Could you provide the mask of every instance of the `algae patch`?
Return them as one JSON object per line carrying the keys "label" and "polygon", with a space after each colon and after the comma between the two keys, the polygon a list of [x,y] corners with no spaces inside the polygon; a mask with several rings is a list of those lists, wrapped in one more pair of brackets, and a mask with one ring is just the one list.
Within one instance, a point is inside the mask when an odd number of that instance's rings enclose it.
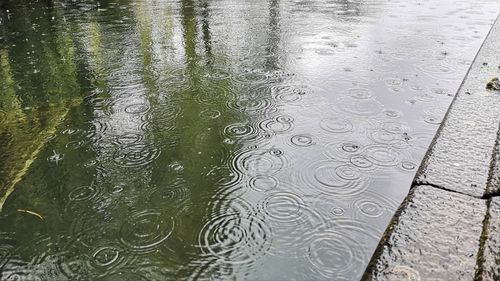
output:
{"label": "algae patch", "polygon": [[487,83],[486,87],[489,91],[490,90],[500,91],[500,82],[499,78],[495,77],[494,77]]}

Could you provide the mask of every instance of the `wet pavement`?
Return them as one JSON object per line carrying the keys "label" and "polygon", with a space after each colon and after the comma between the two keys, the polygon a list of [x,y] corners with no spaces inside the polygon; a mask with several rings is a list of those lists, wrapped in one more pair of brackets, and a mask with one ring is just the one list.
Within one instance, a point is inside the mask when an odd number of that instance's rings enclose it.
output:
{"label": "wet pavement", "polygon": [[417,186],[407,200],[396,222],[393,226],[393,230],[387,239],[382,251],[376,262],[364,280],[474,280],[483,225],[483,221],[487,210],[487,201],[452,192],[447,191],[429,186]]}
{"label": "wet pavement", "polygon": [[[488,86],[491,77],[500,74],[500,16],[495,23],[475,59],[456,96],[414,180],[410,194],[400,207],[390,225],[387,229],[365,273],[363,280],[500,280],[498,264],[500,251],[499,222],[500,206],[499,202],[500,146],[500,92]],[[429,185],[422,185],[423,181]]]}
{"label": "wet pavement", "polygon": [[325,1],[129,1],[4,1],[0,3],[0,195],[5,199],[0,216],[0,280],[128,280],[201,279],[280,280],[359,280],[392,216],[408,192],[417,169],[466,72],[500,10],[497,1]]}

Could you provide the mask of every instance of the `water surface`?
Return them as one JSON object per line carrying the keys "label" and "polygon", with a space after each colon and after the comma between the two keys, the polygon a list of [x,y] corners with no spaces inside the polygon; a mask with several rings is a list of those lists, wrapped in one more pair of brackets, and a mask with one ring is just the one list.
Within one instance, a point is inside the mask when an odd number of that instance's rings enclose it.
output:
{"label": "water surface", "polygon": [[0,215],[0,280],[356,280],[360,278],[388,222],[407,193],[414,174],[470,64],[500,10],[497,0],[467,1],[355,1],[211,0],[31,1],[3,0],[0,4],[0,195],[6,200]]}

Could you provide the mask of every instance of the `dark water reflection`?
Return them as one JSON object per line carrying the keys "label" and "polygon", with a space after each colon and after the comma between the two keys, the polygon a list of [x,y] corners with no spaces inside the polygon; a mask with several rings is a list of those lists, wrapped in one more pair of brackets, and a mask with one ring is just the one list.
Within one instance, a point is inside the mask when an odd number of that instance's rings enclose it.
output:
{"label": "dark water reflection", "polygon": [[0,3],[0,183],[9,196],[0,215],[0,280],[164,280],[203,279],[279,280],[358,280],[392,215],[408,191],[411,180],[465,72],[500,9],[497,0],[471,1],[232,1],[191,0],[171,1],[23,1],[5,0]]}

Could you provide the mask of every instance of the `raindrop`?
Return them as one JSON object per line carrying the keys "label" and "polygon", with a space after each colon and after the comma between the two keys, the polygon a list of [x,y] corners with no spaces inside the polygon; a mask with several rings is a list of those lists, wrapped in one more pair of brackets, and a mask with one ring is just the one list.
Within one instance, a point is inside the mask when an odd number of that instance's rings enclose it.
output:
{"label": "raindrop", "polygon": [[122,249],[115,245],[107,245],[96,248],[93,252],[91,256],[90,263],[91,266],[99,270],[110,270],[119,266],[125,259],[124,254]]}
{"label": "raindrop", "polygon": [[212,218],[204,224],[199,236],[199,244],[205,253],[218,259],[217,261],[225,264],[238,265],[253,266],[258,258],[266,254],[269,249],[270,243],[271,231],[265,222],[256,217],[242,217],[237,214],[223,214]]}
{"label": "raindrop", "polygon": [[264,192],[276,189],[278,185],[278,181],[275,177],[269,176],[259,175],[251,178],[249,182],[248,186],[252,189],[259,192]]}
{"label": "raindrop", "polygon": [[207,109],[200,112],[199,116],[202,118],[205,118],[216,119],[221,116],[221,115],[220,111],[216,110]]}
{"label": "raindrop", "polygon": [[280,150],[256,150],[244,151],[237,155],[234,159],[232,164],[234,169],[242,174],[245,174],[253,176],[262,175],[271,175],[275,174],[281,170],[284,166],[286,164],[286,160],[281,153],[276,152]]}
{"label": "raindrop", "polygon": [[68,196],[71,201],[80,201],[89,200],[96,196],[97,195],[99,190],[96,188],[92,186],[83,186],[76,188],[71,191]]}
{"label": "raindrop", "polygon": [[352,196],[363,192],[367,187],[368,182],[359,169],[352,165],[347,165],[332,161],[319,161],[308,165],[306,169],[300,173],[300,178],[304,181],[307,186],[314,188],[324,193],[339,196]]}
{"label": "raindrop", "polygon": [[416,164],[412,162],[408,161],[403,161],[401,165],[401,167],[405,170],[411,171],[415,169],[416,169]]}
{"label": "raindrop", "polygon": [[54,149],[53,151],[53,155],[50,156],[46,159],[51,162],[55,162],[56,164],[64,158],[64,155],[61,153],[57,153]]}
{"label": "raindrop", "polygon": [[251,124],[245,123],[235,123],[229,125],[224,128],[224,132],[225,136],[239,140],[247,140],[254,139],[257,135],[256,129]]}
{"label": "raindrop", "polygon": [[331,133],[344,133],[352,131],[353,127],[352,123],[346,119],[340,118],[330,118],[326,119],[322,119],[320,122],[320,127],[324,130]]}
{"label": "raindrop", "polygon": [[123,167],[138,167],[150,164],[157,158],[160,156],[161,150],[157,148],[141,144],[137,144],[135,145],[131,145],[117,151],[115,154],[113,159],[116,164]]}
{"label": "raindrop", "polygon": [[361,154],[366,157],[369,161],[376,165],[381,166],[387,167],[392,166],[396,166],[400,161],[398,152],[388,146],[382,145],[371,145],[364,148]]}
{"label": "raindrop", "polygon": [[132,114],[141,114],[146,113],[150,109],[148,105],[144,104],[133,104],[128,106],[123,110],[127,113]]}
{"label": "raindrop", "polygon": [[290,140],[293,145],[301,147],[305,147],[310,146],[314,144],[314,142],[311,136],[307,135],[294,135]]}
{"label": "raindrop", "polygon": [[371,90],[364,88],[354,88],[348,90],[347,93],[351,98],[356,99],[370,99],[373,97],[373,93]]}
{"label": "raindrop", "polygon": [[264,130],[266,131],[270,131],[276,133],[282,133],[290,130],[293,128],[293,124],[294,120],[292,117],[288,116],[281,115],[276,117],[262,121],[259,123],[259,127]]}
{"label": "raindrop", "polygon": [[132,250],[140,252],[148,252],[153,250],[170,237],[171,234],[174,228],[174,222],[173,218],[168,216],[157,210],[144,210],[133,214],[132,214],[122,226],[120,230],[120,239],[123,244]]}

